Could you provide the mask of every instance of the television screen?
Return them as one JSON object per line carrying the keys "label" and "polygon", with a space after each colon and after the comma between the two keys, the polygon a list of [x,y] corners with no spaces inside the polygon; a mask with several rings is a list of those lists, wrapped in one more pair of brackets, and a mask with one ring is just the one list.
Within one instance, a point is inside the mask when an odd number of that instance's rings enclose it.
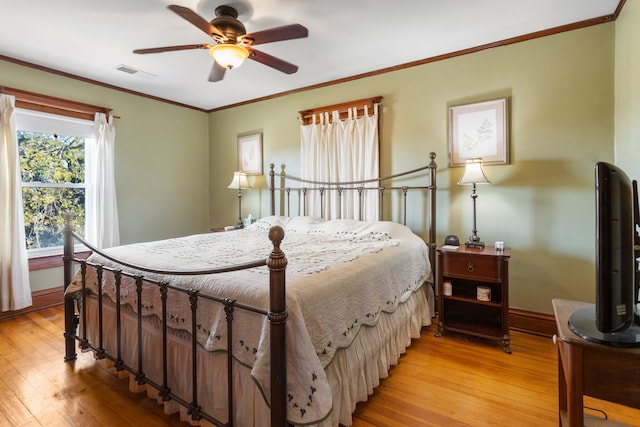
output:
{"label": "television screen", "polygon": [[634,322],[637,299],[636,290],[636,256],[635,249],[637,213],[637,187],[622,170],[616,166],[605,162],[598,162],[595,167],[596,225],[596,306],[579,310],[569,317],[570,328],[578,335],[586,339],[613,345],[626,346],[638,345],[640,327]]}
{"label": "television screen", "polygon": [[596,188],[596,324],[599,331],[607,333],[623,330],[630,326],[633,321],[633,309],[635,266],[633,196],[631,181],[621,169],[608,163],[598,162],[595,170]]}

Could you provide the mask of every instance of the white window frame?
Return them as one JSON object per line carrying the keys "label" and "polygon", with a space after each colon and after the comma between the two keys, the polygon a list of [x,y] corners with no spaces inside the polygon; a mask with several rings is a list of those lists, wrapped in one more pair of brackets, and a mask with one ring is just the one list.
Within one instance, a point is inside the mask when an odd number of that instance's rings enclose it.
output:
{"label": "white window frame", "polygon": [[[87,152],[86,145],[95,142],[94,125],[92,121],[61,115],[48,113],[32,110],[16,108],[16,127],[17,131],[51,134],[58,134],[66,136],[70,136],[81,137],[85,139],[85,177],[89,175],[90,171],[90,162],[86,162]],[[86,178],[84,183],[59,183],[21,182],[22,187],[43,188],[85,188],[85,200],[88,199],[88,192],[93,191],[86,184]],[[27,254],[29,259],[63,254],[63,245],[44,248],[27,249]],[[80,244],[76,244],[76,251],[83,251],[90,250],[85,246]],[[85,210],[85,227],[87,222]],[[86,234],[84,229],[81,234]]]}

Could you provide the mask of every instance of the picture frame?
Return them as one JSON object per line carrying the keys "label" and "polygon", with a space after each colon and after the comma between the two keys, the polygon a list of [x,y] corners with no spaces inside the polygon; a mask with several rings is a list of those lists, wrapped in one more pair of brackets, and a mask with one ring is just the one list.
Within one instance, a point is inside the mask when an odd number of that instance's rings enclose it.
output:
{"label": "picture frame", "polygon": [[482,158],[483,164],[509,164],[508,106],[507,97],[473,103],[451,106],[449,108],[449,167],[464,166],[467,160],[473,158]]}
{"label": "picture frame", "polygon": [[248,175],[263,175],[263,161],[262,138],[262,133],[243,136],[239,136],[237,140],[238,158],[238,170],[244,172]]}

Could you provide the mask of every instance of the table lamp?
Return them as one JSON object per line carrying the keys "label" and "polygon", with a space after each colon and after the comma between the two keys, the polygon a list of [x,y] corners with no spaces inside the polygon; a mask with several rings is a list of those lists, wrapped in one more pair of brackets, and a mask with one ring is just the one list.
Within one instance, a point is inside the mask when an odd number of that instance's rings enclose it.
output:
{"label": "table lamp", "polygon": [[466,247],[479,248],[484,248],[484,243],[482,242],[477,234],[476,219],[476,201],[477,197],[476,188],[476,184],[489,183],[490,182],[485,175],[482,165],[482,158],[473,158],[466,161],[464,173],[458,182],[459,185],[473,184],[471,197],[473,201],[473,228],[472,233],[465,245]]}
{"label": "table lamp", "polygon": [[247,189],[251,188],[248,182],[247,178],[246,173],[240,171],[236,171],[231,182],[228,186],[228,188],[233,189],[237,189],[238,205],[238,220],[234,228],[243,228],[243,224],[241,210],[241,205],[242,189]]}

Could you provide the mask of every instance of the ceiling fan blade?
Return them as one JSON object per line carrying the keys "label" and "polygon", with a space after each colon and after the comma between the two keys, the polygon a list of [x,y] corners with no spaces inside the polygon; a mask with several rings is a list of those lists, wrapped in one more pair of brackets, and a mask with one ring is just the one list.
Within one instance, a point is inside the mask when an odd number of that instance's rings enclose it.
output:
{"label": "ceiling fan blade", "polygon": [[211,69],[210,74],[208,79],[210,82],[214,82],[221,81],[224,77],[226,70],[226,68],[218,64],[218,62],[214,60],[213,65]]}
{"label": "ceiling fan blade", "polygon": [[210,36],[216,35],[221,38],[227,40],[223,33],[209,22],[196,13],[190,9],[182,6],[176,5],[169,5],[168,8]]}
{"label": "ceiling fan blade", "polygon": [[300,24],[292,24],[261,31],[260,31],[242,36],[241,39],[250,39],[254,42],[250,44],[255,45],[269,43],[273,42],[293,39],[307,37],[308,35],[308,29]]}
{"label": "ceiling fan blade", "polygon": [[193,49],[209,49],[214,45],[210,44],[190,44],[188,45],[183,45],[162,47],[143,49],[138,49],[133,51],[133,53],[140,54],[159,53],[163,52],[184,50]]}
{"label": "ceiling fan blade", "polygon": [[295,65],[265,53],[252,48],[248,47],[250,54],[248,58],[273,68],[287,74],[292,74],[298,71],[298,66]]}

